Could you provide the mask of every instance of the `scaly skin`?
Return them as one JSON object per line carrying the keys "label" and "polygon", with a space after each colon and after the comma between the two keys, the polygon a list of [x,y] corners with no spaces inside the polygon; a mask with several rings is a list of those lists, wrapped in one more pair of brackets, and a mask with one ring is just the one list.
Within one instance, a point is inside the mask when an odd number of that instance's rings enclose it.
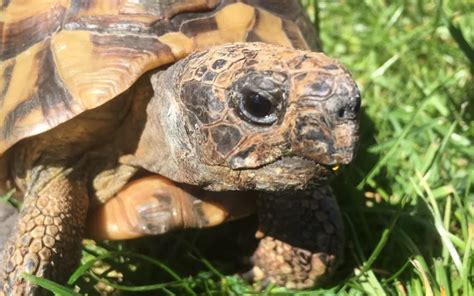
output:
{"label": "scaly skin", "polygon": [[325,279],[334,269],[337,263],[341,262],[342,251],[344,243],[344,233],[342,219],[335,199],[331,189],[327,185],[311,191],[304,191],[269,194],[263,194],[258,200],[258,213],[260,229],[257,235],[261,240],[252,258],[254,267],[246,276],[253,280],[261,281],[265,284],[269,282],[292,289],[300,289],[309,288]]}
{"label": "scaly skin", "polygon": [[43,188],[34,188],[26,194],[15,233],[6,246],[3,261],[5,265],[1,268],[0,279],[5,295],[41,295],[39,288],[22,279],[21,274],[26,273],[41,277],[54,279],[58,281],[64,281],[76,265],[80,257],[80,246],[89,202],[85,184],[85,178],[72,172],[64,172],[51,178]]}

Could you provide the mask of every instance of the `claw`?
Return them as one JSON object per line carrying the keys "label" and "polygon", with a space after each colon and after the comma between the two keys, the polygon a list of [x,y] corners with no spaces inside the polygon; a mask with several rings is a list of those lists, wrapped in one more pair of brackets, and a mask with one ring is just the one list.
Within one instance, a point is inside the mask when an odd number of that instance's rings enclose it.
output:
{"label": "claw", "polygon": [[274,282],[273,278],[267,275],[266,274],[260,267],[256,266],[253,267],[253,268],[248,271],[241,274],[240,273],[240,277],[244,280],[254,284],[254,288],[258,291],[261,291]]}
{"label": "claw", "polygon": [[241,275],[243,278],[257,284],[258,289],[263,289],[271,283],[283,286],[289,289],[303,289],[312,287],[326,277],[330,271],[336,257],[323,253],[313,253],[307,250],[292,246],[282,241],[267,236],[260,241],[259,245],[252,258],[254,266],[251,270]]}

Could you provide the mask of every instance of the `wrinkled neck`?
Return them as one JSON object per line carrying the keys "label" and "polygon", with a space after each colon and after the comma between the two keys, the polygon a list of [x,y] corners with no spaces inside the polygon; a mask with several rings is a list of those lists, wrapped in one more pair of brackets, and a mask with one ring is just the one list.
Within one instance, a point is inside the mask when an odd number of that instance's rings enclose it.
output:
{"label": "wrinkled neck", "polygon": [[153,94],[142,113],[141,118],[144,122],[142,123],[143,127],[135,150],[123,160],[129,164],[143,168],[153,173],[159,174],[175,181],[193,184],[197,171],[193,162],[196,158],[189,139],[185,129],[183,110],[177,101],[177,87],[179,80],[176,73],[183,67],[178,63],[165,70],[160,71],[150,77]]}

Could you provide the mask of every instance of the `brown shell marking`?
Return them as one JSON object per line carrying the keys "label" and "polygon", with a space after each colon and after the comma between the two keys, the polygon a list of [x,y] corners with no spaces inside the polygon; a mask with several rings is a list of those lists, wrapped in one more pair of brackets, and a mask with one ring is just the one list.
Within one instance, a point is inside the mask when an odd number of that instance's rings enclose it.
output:
{"label": "brown shell marking", "polygon": [[91,109],[105,102],[124,91],[139,77],[148,70],[157,66],[172,62],[176,59],[168,47],[155,38],[136,37],[132,35],[124,36],[92,34],[86,31],[61,31],[52,38],[52,49],[58,74],[68,90],[81,106],[83,110]]}
{"label": "brown shell marking", "polygon": [[[48,130],[86,110],[94,108],[110,100],[127,89],[146,71],[175,61],[194,51],[218,44],[246,41],[258,41],[302,48],[309,48],[294,22],[280,18],[265,10],[239,2],[224,6],[218,10],[198,16],[186,15],[178,24],[172,24],[169,18],[180,13],[212,9],[218,4],[218,0],[187,0],[147,1],[129,1],[123,0],[112,2],[95,0],[81,2],[61,0],[10,1],[0,11],[0,96],[0,155],[19,140]],[[156,36],[155,28],[167,28],[162,35]]]}
{"label": "brown shell marking", "polygon": [[149,25],[154,22],[164,19],[168,19],[179,13],[197,11],[203,11],[211,9],[217,6],[220,0],[167,0],[163,1],[151,0],[117,0],[113,1],[93,0],[79,6],[78,12],[74,15],[77,22],[81,18],[89,21],[93,18],[104,18],[108,21],[108,17],[115,17],[120,16],[120,19],[115,19],[115,21],[130,22],[136,21]]}
{"label": "brown shell marking", "polygon": [[69,4],[69,0],[31,0],[29,1],[8,1],[5,7],[0,7],[0,62],[8,59],[27,49],[36,43],[40,42],[60,28],[66,11]]}

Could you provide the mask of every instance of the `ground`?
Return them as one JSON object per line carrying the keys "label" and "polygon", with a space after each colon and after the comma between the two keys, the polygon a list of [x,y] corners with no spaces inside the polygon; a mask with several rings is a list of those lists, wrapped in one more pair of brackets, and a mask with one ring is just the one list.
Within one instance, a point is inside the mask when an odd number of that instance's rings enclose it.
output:
{"label": "ground", "polygon": [[[474,164],[474,128],[473,123],[474,105],[474,4],[468,0],[437,1],[419,0],[311,1],[303,1],[313,19],[320,26],[325,51],[348,66],[359,85],[363,95],[360,151],[354,164],[333,181],[344,218],[347,240],[345,260],[334,277],[321,288],[293,294],[298,295],[341,294],[348,295],[474,295]],[[241,224],[252,225],[252,218],[223,227],[204,231],[184,231],[161,237],[118,243],[85,241],[82,263],[71,279],[69,287],[48,286],[62,295],[75,295],[73,290],[97,296],[96,288],[108,290],[107,285],[123,291],[121,295],[236,295],[255,292],[251,286],[232,274],[245,268],[245,263],[235,259],[234,253],[245,253],[251,235],[240,232]],[[285,295],[294,293],[284,289],[270,286],[260,293]],[[315,3],[319,8],[319,17],[315,17]]]}

